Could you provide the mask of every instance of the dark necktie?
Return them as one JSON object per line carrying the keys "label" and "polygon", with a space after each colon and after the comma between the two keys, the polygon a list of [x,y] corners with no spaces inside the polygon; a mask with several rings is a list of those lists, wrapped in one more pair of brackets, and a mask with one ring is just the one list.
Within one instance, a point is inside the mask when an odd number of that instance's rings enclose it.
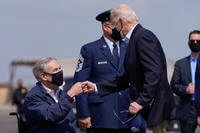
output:
{"label": "dark necktie", "polygon": [[117,44],[113,44],[113,57],[116,64],[118,67],[119,61],[119,57]]}

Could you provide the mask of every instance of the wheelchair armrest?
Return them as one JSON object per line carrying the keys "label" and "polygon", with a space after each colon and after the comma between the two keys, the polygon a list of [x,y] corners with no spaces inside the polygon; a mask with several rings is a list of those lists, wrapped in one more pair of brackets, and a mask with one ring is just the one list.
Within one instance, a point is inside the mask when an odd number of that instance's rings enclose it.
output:
{"label": "wheelchair armrest", "polygon": [[9,115],[11,116],[15,115],[16,116],[18,121],[20,120],[20,115],[16,112],[10,112]]}
{"label": "wheelchair armrest", "polygon": [[10,112],[9,115],[12,116],[16,116],[17,120],[18,129],[18,133],[26,133],[26,125],[25,121],[22,120],[22,118],[19,113],[15,112]]}

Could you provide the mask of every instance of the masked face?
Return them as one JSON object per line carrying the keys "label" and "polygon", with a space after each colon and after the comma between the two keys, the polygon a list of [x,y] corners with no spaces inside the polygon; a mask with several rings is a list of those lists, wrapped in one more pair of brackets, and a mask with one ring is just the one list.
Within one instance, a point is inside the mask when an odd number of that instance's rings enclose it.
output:
{"label": "masked face", "polygon": [[61,86],[63,83],[63,71],[62,70],[58,72],[53,74],[47,73],[48,74],[52,76],[52,80],[53,81],[49,82],[57,86]]}
{"label": "masked face", "polygon": [[119,30],[118,32],[116,28],[113,28],[112,31],[112,35],[111,36],[116,42],[122,39],[122,37],[120,32]]}
{"label": "masked face", "polygon": [[116,28],[116,26],[119,21],[118,21],[114,27],[113,29],[112,27],[112,35],[111,36],[116,42],[122,39],[123,37],[122,38],[122,33],[121,33],[123,28],[121,24],[121,30],[119,32]]}
{"label": "masked face", "polygon": [[189,46],[192,52],[199,52],[200,50],[200,40],[190,40],[189,42]]}

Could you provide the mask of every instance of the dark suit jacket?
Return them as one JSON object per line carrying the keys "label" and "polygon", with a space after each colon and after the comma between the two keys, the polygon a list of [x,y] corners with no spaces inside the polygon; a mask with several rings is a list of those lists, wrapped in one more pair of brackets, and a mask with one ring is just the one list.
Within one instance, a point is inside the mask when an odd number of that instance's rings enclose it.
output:
{"label": "dark suit jacket", "polygon": [[191,73],[190,60],[190,56],[189,56],[187,57],[186,57],[177,61],[175,64],[174,72],[171,81],[171,86],[175,94],[179,96],[180,98],[180,102],[177,108],[177,115],[178,119],[183,120],[187,120],[189,116],[188,115],[190,111],[191,102],[192,96],[191,94],[187,94],[186,91],[186,87],[187,89],[188,84],[192,82]]}
{"label": "dark suit jacket", "polygon": [[[116,78],[116,80],[108,82],[97,84],[97,88],[99,89],[99,94],[104,95],[123,89],[129,85],[131,88],[131,93],[132,99],[144,107],[147,107],[142,111],[143,115],[147,120],[148,126],[152,126],[157,124],[163,120],[169,119],[172,109],[174,105],[173,93],[169,85],[167,77],[166,61],[164,53],[160,43],[156,36],[152,32],[148,30],[143,28],[139,23],[133,31],[131,36],[127,50],[125,61],[124,63],[125,67],[125,71],[124,75]],[[151,106],[149,109],[149,105]]]}
{"label": "dark suit jacket", "polygon": [[38,82],[35,87],[32,88],[25,98],[25,113],[27,120],[27,125],[28,133],[57,133],[73,133],[75,132],[73,128],[72,128],[70,124],[71,122],[68,115],[72,110],[72,104],[73,99],[69,97],[65,91],[61,91],[59,96],[59,100],[57,104],[52,97],[48,94],[41,84],[41,83]]}
{"label": "dark suit jacket", "polygon": [[[74,82],[84,81],[89,80],[93,82],[98,82],[103,81],[112,80],[118,75],[122,75],[124,71],[123,63],[125,56],[125,52],[128,44],[120,44],[120,57],[119,66],[117,66],[114,60],[110,50],[103,37],[95,41],[82,46],[81,51],[81,57],[78,62],[77,68],[74,77]],[[98,94],[92,93],[94,94],[83,94],[76,97],[77,118],[82,118],[91,116],[92,120],[92,128],[128,128],[120,123],[120,122],[114,114],[113,111],[114,109],[117,113],[118,111],[128,109],[130,103],[129,90],[122,90],[124,91],[114,93],[101,98]]]}
{"label": "dark suit jacket", "polygon": [[195,100],[197,112],[198,118],[200,115],[200,58],[199,56],[197,63],[195,77]]}

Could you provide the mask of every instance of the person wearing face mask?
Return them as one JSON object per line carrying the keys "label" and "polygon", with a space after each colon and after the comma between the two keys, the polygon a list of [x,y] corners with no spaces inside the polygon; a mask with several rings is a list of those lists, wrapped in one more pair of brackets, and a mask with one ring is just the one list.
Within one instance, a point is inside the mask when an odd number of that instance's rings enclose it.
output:
{"label": "person wearing face mask", "polygon": [[127,87],[130,87],[130,94],[132,101],[129,107],[130,113],[134,115],[140,113],[147,121],[147,133],[162,133],[166,132],[167,123],[170,118],[173,109],[175,105],[172,91],[168,82],[167,75],[167,71],[166,60],[165,55],[159,40],[154,33],[147,29],[143,28],[138,19],[135,13],[129,5],[125,4],[121,4],[111,9],[110,21],[113,27],[113,29],[116,33],[115,38],[117,40],[122,38],[125,40],[129,39],[129,44],[127,48],[124,64],[125,70],[123,75],[117,77],[111,81],[98,82],[97,84],[87,81],[83,83],[88,87],[90,91],[96,91],[99,95],[104,96],[108,95],[115,92],[119,91]]}
{"label": "person wearing face mask", "polygon": [[27,133],[71,133],[73,132],[69,124],[68,114],[71,112],[72,107],[73,97],[83,92],[84,91],[84,87],[82,86],[80,82],[79,82],[75,84],[67,91],[62,89],[62,85],[64,84],[63,79],[63,72],[61,66],[57,60],[57,59],[52,57],[48,57],[40,60],[34,65],[33,69],[33,73],[38,82],[36,84],[28,93],[25,98],[24,107],[25,105],[24,110],[27,120]]}
{"label": "person wearing face mask", "polygon": [[[96,20],[101,22],[102,32],[103,30],[103,36],[99,39],[93,42],[83,45],[80,52],[80,55],[74,77],[74,82],[81,82],[86,80],[90,80],[94,82],[97,82],[114,79],[117,75],[121,75],[124,71],[123,63],[127,46],[127,42],[115,37],[115,32],[113,32],[113,25],[111,25],[109,21],[110,19],[110,9],[96,16]],[[134,119],[131,116],[129,121],[129,114],[125,112],[120,115],[120,111],[123,111],[128,109],[130,103],[129,94],[129,90],[127,89],[122,91],[111,94],[101,98],[98,94],[92,93],[94,94],[83,94],[76,97],[77,118],[81,127],[86,128],[86,133],[110,133],[108,132],[117,133],[125,132],[127,133],[131,132],[131,127],[137,128],[141,128],[140,130],[141,132],[146,130],[146,124],[144,120],[139,116]],[[124,123],[120,121],[122,119],[127,122]],[[119,121],[118,114],[121,119]]]}
{"label": "person wearing face mask", "polygon": [[188,43],[191,53],[190,55],[181,59],[177,61],[176,61],[174,70],[173,75],[171,81],[171,87],[176,95],[178,95],[180,99],[180,101],[178,105],[176,115],[177,118],[180,122],[181,129],[181,133],[194,133],[197,126],[197,113],[195,105],[195,94],[194,96],[195,90],[195,74],[197,62],[198,56],[199,58],[200,46],[200,42],[199,44],[200,36],[200,31],[196,30],[193,31],[189,33]]}

